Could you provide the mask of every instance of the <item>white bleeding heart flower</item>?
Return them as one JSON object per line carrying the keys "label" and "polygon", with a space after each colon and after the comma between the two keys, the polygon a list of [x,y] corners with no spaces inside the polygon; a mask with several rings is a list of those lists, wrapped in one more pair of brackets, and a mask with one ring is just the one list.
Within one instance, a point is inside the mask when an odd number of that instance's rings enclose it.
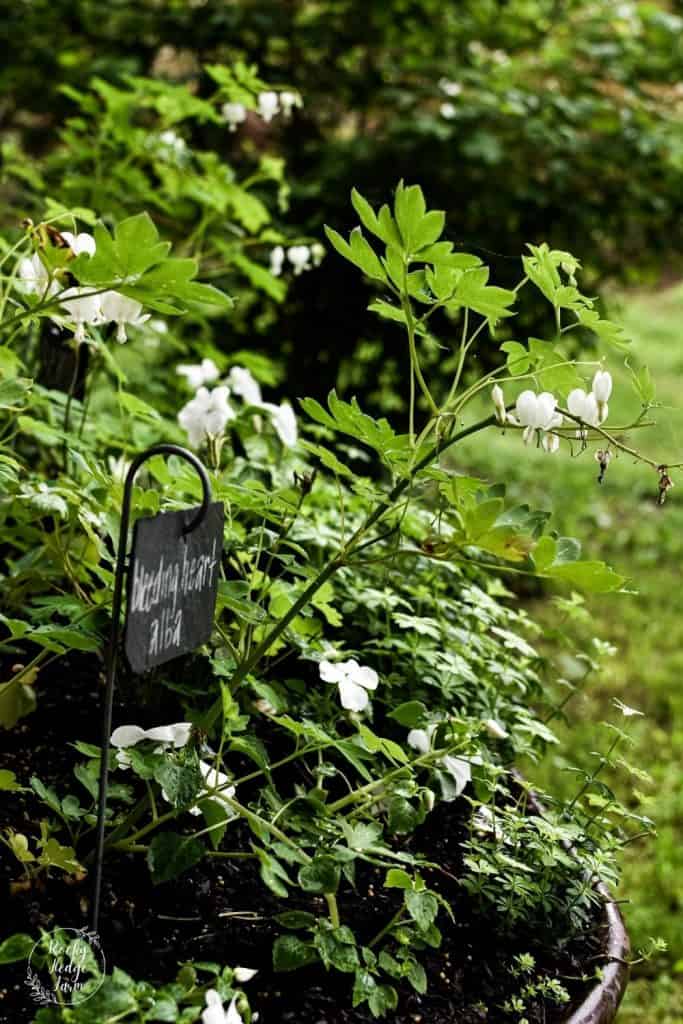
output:
{"label": "white bleeding heart flower", "polygon": [[273,117],[277,115],[280,109],[278,94],[273,91],[263,91],[258,96],[258,107],[259,113],[263,120],[269,123]]}
{"label": "white bleeding heart flower", "polygon": [[241,966],[237,966],[234,970],[234,978],[238,983],[243,984],[249,981],[258,973],[257,969],[252,969]]}
{"label": "white bleeding heart flower", "polygon": [[233,997],[227,1009],[224,1009],[222,1000],[217,991],[210,989],[205,993],[206,1007],[202,1012],[201,1018],[202,1024],[243,1024],[243,1019],[236,1007],[236,997]]}
{"label": "white bleeding heart flower", "polygon": [[[208,790],[217,790],[209,795],[212,802],[218,803],[230,818],[235,817],[235,813],[228,802],[235,796],[236,788],[231,783],[230,777],[219,771],[207,762],[200,760],[198,766],[206,787],[198,793],[198,798],[206,795]],[[198,805],[190,809],[190,813],[196,815],[201,813],[201,809]]]}
{"label": "white bleeding heart flower", "polygon": [[192,447],[198,448],[210,438],[215,438],[222,434],[228,422],[235,418],[235,412],[227,400],[231,390],[226,386],[220,386],[210,391],[204,387],[199,388],[194,398],[181,409],[178,415],[178,421],[181,427],[187,431],[189,442]]}
{"label": "white bleeding heart flower", "polygon": [[270,253],[269,262],[270,260],[270,271],[272,275],[277,277],[281,275],[285,258],[285,251],[282,245],[276,245]]}
{"label": "white bleeding heart flower", "polygon": [[608,401],[611,395],[613,383],[611,375],[608,371],[598,370],[594,376],[592,384],[592,392],[597,402],[599,418],[600,424],[606,420],[608,413]]}
{"label": "white bleeding heart flower", "polygon": [[76,326],[74,337],[77,342],[83,342],[86,334],[84,326],[102,323],[101,295],[92,295],[92,289],[74,287],[62,292],[60,299],[60,303],[66,310],[69,316],[74,322]]}
{"label": "white bleeding heart flower", "polygon": [[177,156],[185,152],[187,147],[184,139],[176,134],[173,130],[166,130],[160,134],[159,139],[162,144],[169,149]]}
{"label": "white bleeding heart flower", "polygon": [[128,725],[117,727],[113,732],[110,738],[110,745],[117,748],[116,759],[119,768],[128,769],[131,764],[130,758],[126,753],[127,748],[132,747],[145,740],[149,740],[161,744],[161,749],[171,746],[176,749],[184,747],[189,740],[192,727],[191,723],[176,723],[171,725],[156,727],[146,730],[136,725]]}
{"label": "white bleeding heart flower", "polygon": [[[455,797],[460,796],[471,779],[471,768],[469,762],[452,755],[445,755],[439,762],[440,766],[449,774],[455,783]],[[414,729],[409,731],[407,739],[408,745],[421,754],[427,754],[431,748],[432,738],[437,728],[437,724],[431,724],[425,729]]]}
{"label": "white bleeding heart flower", "polygon": [[273,403],[261,402],[259,407],[269,413],[273,426],[280,440],[285,447],[295,447],[298,437],[298,429],[296,417],[293,409],[289,403],[284,402],[279,406]]}
{"label": "white bleeding heart flower", "polygon": [[303,104],[301,96],[299,93],[292,91],[284,91],[279,94],[279,100],[281,108],[285,118],[289,118],[291,115],[294,108],[300,108]]}
{"label": "white bleeding heart flower", "polygon": [[50,277],[37,252],[30,257],[24,257],[19,261],[18,270],[19,277],[27,292],[38,294],[45,297],[54,295],[59,290],[59,286],[55,280],[50,283]]}
{"label": "white bleeding heart flower", "polygon": [[488,734],[494,738],[501,739],[505,739],[509,738],[509,734],[505,728],[494,718],[488,718],[484,720],[484,725]]}
{"label": "white bleeding heart flower", "polygon": [[287,258],[293,267],[295,276],[299,275],[303,272],[310,269],[311,249],[306,245],[296,245],[287,248]]}
{"label": "white bleeding heart flower", "polygon": [[449,80],[442,76],[438,84],[440,89],[449,97],[456,97],[462,93],[463,87],[461,83]]}
{"label": "white bleeding heart flower", "polygon": [[313,264],[314,267],[318,267],[321,263],[325,255],[326,249],[321,243],[316,241],[311,244],[310,248],[310,252]]}
{"label": "white bleeding heart flower", "polygon": [[110,744],[116,748],[123,749],[136,745],[144,740],[149,740],[170,745],[177,749],[184,747],[189,741],[192,728],[192,723],[181,722],[169,725],[154,727],[146,730],[136,725],[126,725],[117,727],[111,734]]}
{"label": "white bleeding heart flower", "polygon": [[136,300],[123,295],[115,291],[107,291],[100,296],[102,319],[107,322],[113,322],[117,324],[116,341],[123,344],[127,341],[126,326],[140,326],[150,319],[150,314],[142,314],[142,304]]}
{"label": "white bleeding heart flower", "polygon": [[96,251],[96,243],[94,237],[84,232],[76,235],[66,230],[61,233],[62,238],[67,241],[69,247],[74,254],[78,256],[84,253],[92,257]]}
{"label": "white bleeding heart flower", "polygon": [[229,372],[227,380],[232,393],[243,399],[246,404],[251,405],[260,405],[262,401],[261,389],[259,384],[247,368],[239,366],[233,366]]}
{"label": "white bleeding heart flower", "polygon": [[611,396],[613,383],[611,375],[608,371],[598,370],[594,376],[592,384],[592,391],[598,402],[607,402]]}
{"label": "white bleeding heart flower", "polygon": [[321,661],[319,665],[320,678],[326,682],[337,684],[342,707],[351,711],[359,712],[365,709],[369,702],[368,690],[374,691],[377,687],[379,678],[375,670],[366,666],[361,666],[354,658],[343,662],[332,663],[327,660]]}
{"label": "white bleeding heart flower", "polygon": [[548,453],[554,453],[558,451],[560,446],[560,437],[554,433],[544,433],[541,443],[544,450]]}
{"label": "white bleeding heart flower", "polygon": [[[567,408],[572,415],[577,417],[584,423],[590,426],[599,426],[602,421],[599,413],[598,402],[593,392],[586,393],[582,388],[576,388],[569,393],[567,401]],[[604,412],[606,417],[607,409],[605,406]]]}
{"label": "white bleeding heart flower", "polygon": [[492,387],[491,395],[494,406],[496,418],[501,425],[505,424],[507,419],[507,415],[505,403],[504,393],[501,387],[497,384]]}
{"label": "white bleeding heart flower", "polygon": [[204,358],[200,364],[181,364],[176,367],[176,372],[185,377],[189,386],[195,391],[199,388],[208,383],[212,383],[220,376],[220,372],[214,361],[209,358]]}
{"label": "white bleeding heart flower", "polygon": [[451,101],[440,103],[439,112],[444,119],[451,120],[455,118],[457,114],[457,108]]}
{"label": "white bleeding heart flower", "polygon": [[221,113],[231,132],[236,131],[238,125],[242,124],[246,120],[247,114],[246,106],[238,102],[226,102],[221,108]]}
{"label": "white bleeding heart flower", "polygon": [[556,399],[549,391],[537,394],[531,390],[525,390],[518,396],[515,408],[518,423],[524,426],[523,439],[526,445],[532,440],[537,430],[547,430],[562,423],[562,416],[555,411],[556,407]]}

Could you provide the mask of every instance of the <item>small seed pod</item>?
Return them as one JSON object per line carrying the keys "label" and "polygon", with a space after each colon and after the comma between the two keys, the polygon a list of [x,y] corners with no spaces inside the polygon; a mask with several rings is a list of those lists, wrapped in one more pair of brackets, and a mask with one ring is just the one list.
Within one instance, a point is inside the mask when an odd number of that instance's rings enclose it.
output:
{"label": "small seed pod", "polygon": [[605,450],[597,450],[595,454],[595,459],[598,463],[600,468],[597,480],[599,484],[603,483],[605,476],[607,470],[613,454],[607,449]]}
{"label": "small seed pod", "polygon": [[674,486],[674,484],[668,473],[668,469],[666,465],[661,465],[656,468],[659,475],[657,504],[661,506],[665,503],[667,491]]}

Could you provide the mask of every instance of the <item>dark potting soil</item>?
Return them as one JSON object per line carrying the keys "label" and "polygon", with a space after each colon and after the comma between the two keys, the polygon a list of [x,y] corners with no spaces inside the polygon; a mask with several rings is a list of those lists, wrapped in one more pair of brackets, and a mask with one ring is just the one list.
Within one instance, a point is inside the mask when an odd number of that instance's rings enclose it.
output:
{"label": "dark potting soil", "polygon": [[[255,860],[207,859],[174,881],[153,886],[143,856],[111,854],[106,864],[99,935],[109,971],[115,966],[157,984],[172,980],[183,961],[200,960],[257,968],[259,972],[245,987],[261,1024],[369,1024],[373,1019],[367,1007],[351,1008],[352,976],[314,966],[286,974],[273,972],[271,955],[274,938],[282,931],[274,917],[285,909],[305,909],[324,916],[327,908],[322,897],[278,899],[261,882]],[[539,969],[560,980],[579,1002],[587,987],[573,980],[592,970],[604,945],[603,929],[597,922],[593,933],[557,952],[536,948],[532,935],[513,942],[496,928],[495,921],[482,919],[457,881],[462,860],[463,808],[456,803],[439,805],[413,837],[397,837],[394,847],[422,851],[432,860],[447,867],[447,874],[422,869],[431,887],[439,891],[453,907],[454,922],[441,913],[438,924],[444,936],[441,948],[417,953],[428,977],[428,992],[422,997],[406,984],[398,984],[399,1007],[389,1018],[399,1024],[494,1024],[512,1019],[501,1007],[520,985],[503,968],[518,953],[533,953]],[[100,725],[100,665],[92,658],[72,658],[55,666],[41,683],[37,711],[0,737],[1,767],[13,770],[24,786],[34,774],[62,795],[82,789],[73,776],[73,765],[83,758],[69,744],[76,739],[98,744]],[[38,935],[40,927],[80,927],[88,923],[90,878],[77,883],[56,874],[30,889],[11,892],[10,883],[22,874],[4,846],[0,877],[3,894],[1,939],[16,931]],[[365,942],[375,935],[397,909],[399,894],[382,886],[385,870],[358,863],[356,891],[344,885],[339,898],[340,915]],[[37,1008],[24,981],[25,963],[4,967],[0,984],[0,1022],[30,1022]],[[30,836],[38,832],[36,816],[51,817],[32,794],[6,793],[0,813],[0,829],[11,827]],[[564,1020],[569,1010],[538,1003],[525,1012],[530,1024],[550,1024]],[[250,850],[249,830],[242,823],[231,826],[232,849]],[[133,721],[146,725],[140,713],[126,711],[125,686],[115,714],[115,723]],[[148,724],[173,720],[172,695],[164,690],[164,714]]]}

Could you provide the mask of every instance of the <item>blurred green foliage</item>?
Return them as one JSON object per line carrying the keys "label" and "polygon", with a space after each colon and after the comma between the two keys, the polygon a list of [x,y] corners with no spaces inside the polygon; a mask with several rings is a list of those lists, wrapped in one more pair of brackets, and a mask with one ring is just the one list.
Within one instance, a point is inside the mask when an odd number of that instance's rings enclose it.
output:
{"label": "blurred green foliage", "polygon": [[[83,89],[93,76],[120,87],[126,75],[149,75],[181,85],[202,100],[216,87],[202,68],[212,62],[256,64],[262,77],[275,86],[299,88],[305,103],[291,121],[245,127],[253,154],[283,156],[294,186],[291,208],[280,225],[307,238],[321,238],[323,222],[349,227],[348,196],[353,183],[373,202],[384,196],[389,180],[420,180],[432,205],[445,209],[459,245],[489,250],[497,284],[509,286],[517,273],[516,255],[526,242],[551,241],[553,245],[582,255],[590,291],[609,278],[655,272],[680,255],[683,237],[673,229],[683,211],[683,93],[679,83],[683,41],[681,2],[514,0],[462,0],[454,6],[435,0],[396,0],[391,4],[368,4],[359,0],[274,0],[108,3],[39,0],[7,11],[0,30],[12,58],[0,71],[6,138],[4,153],[6,173],[11,177],[16,144],[32,156],[45,154],[75,110],[71,88]],[[244,311],[245,329],[258,334],[275,319],[277,341],[261,343],[289,357],[296,380],[316,379],[321,395],[340,380],[357,392],[370,390],[387,404],[392,401],[394,381],[405,368],[393,353],[391,328],[363,324],[368,293],[334,260],[313,276],[299,277],[280,310],[259,301]],[[193,126],[188,142],[232,161],[232,137],[206,121]],[[534,304],[515,324],[540,334],[543,311]],[[343,291],[344,309],[332,300]],[[140,201],[133,187],[128,202]]]}

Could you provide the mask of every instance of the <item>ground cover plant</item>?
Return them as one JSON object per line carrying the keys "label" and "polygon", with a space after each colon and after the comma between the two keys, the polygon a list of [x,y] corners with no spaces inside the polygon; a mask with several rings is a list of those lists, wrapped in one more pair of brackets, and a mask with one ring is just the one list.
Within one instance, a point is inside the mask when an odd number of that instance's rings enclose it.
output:
{"label": "ground cover plant", "polygon": [[[5,245],[3,268],[3,627],[2,724],[17,741],[2,781],[10,811],[3,830],[16,931],[0,948],[4,960],[21,964],[44,930],[36,962],[48,972],[55,947],[73,961],[82,954],[60,931],[87,919],[99,753],[92,721],[100,652],[107,630],[123,481],[132,455],[156,440],[184,441],[203,455],[226,518],[215,632],[205,649],[143,678],[124,679],[107,752],[114,781],[107,830],[109,881],[101,942],[119,961],[105,979],[92,959],[84,966],[93,976],[72,1007],[41,1008],[35,1020],[252,1020],[252,1011],[314,1019],[329,991],[351,1019],[406,1018],[436,993],[435,1019],[560,1020],[600,962],[600,882],[617,883],[619,850],[651,825],[604,781],[608,771],[628,762],[628,734],[636,712],[626,703],[615,705],[596,767],[576,766],[574,791],[562,797],[549,785],[539,814],[516,770],[544,757],[563,706],[550,685],[556,670],[532,646],[534,627],[500,579],[512,574],[601,594],[619,590],[625,579],[598,558],[582,558],[579,542],[554,532],[546,511],[506,501],[504,486],[453,468],[461,443],[503,431],[522,459],[536,445],[553,469],[578,451],[591,452],[602,475],[620,452],[642,463],[664,504],[676,469],[639,450],[654,396],[646,370],[634,371],[631,415],[615,422],[608,362],[621,355],[626,337],[580,289],[580,264],[573,255],[539,243],[522,255],[515,288],[498,287],[481,257],[454,249],[441,211],[428,209],[420,187],[401,183],[378,211],[354,190],[351,203],[360,222],[347,239],[329,226],[326,244],[370,279],[377,293],[369,311],[394,327],[406,369],[405,415],[375,418],[349,396],[270,398],[276,367],[258,353],[223,353],[210,332],[232,301],[202,279],[204,260],[175,256],[146,212],[93,224],[90,211],[55,206]],[[135,516],[184,507],[199,498],[199,482],[183,464],[156,457],[134,489]],[[524,290],[537,291],[551,308],[554,330],[547,340],[496,341],[497,325],[513,316]],[[26,762],[32,721],[52,730],[68,694],[72,719],[63,749]],[[44,363],[46,336],[72,371],[62,390],[33,370]],[[138,980],[128,925],[158,954],[158,968]],[[278,242],[268,255],[276,279],[286,256],[296,273],[313,266],[313,252],[280,251]],[[582,328],[601,346],[588,360],[573,359],[567,341]],[[264,116],[283,100],[273,90],[255,90],[252,103]],[[464,945],[478,966],[439,979]],[[498,369],[476,374],[481,346],[500,348]],[[439,311],[449,327],[436,338],[430,325]],[[487,404],[478,420],[471,409],[482,394]]]}

